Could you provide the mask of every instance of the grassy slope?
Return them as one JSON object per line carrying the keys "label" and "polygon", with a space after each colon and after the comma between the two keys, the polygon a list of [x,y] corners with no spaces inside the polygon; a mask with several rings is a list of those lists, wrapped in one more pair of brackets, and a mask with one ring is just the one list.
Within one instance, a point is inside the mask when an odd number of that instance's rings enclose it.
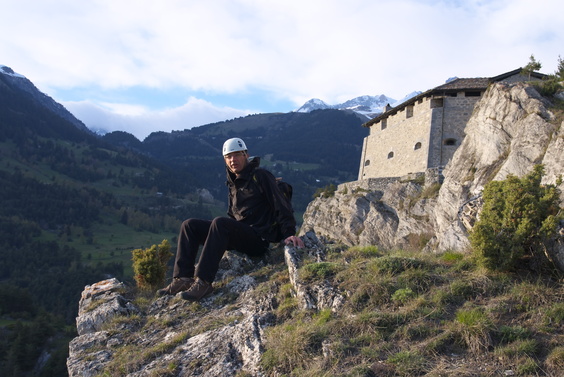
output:
{"label": "grassy slope", "polygon": [[[167,304],[182,310],[164,311],[159,319],[165,326],[160,328],[150,316],[122,318],[109,325],[109,331],[122,331],[125,321],[136,329],[124,338],[125,345],[117,350],[101,375],[124,375],[123,370],[136,371],[153,360],[156,369],[163,353],[168,353],[185,339],[231,323],[240,318],[240,307],[253,300],[253,294],[259,302],[267,292],[275,294],[275,324],[265,328],[266,343],[261,363],[267,376],[332,377],[373,376],[561,376],[564,371],[564,293],[561,278],[546,275],[538,276],[526,271],[511,273],[491,273],[477,266],[471,254],[452,253],[436,254],[400,251],[386,252],[373,247],[345,247],[330,245],[327,249],[326,260],[321,262],[304,252],[299,278],[311,285],[333,286],[345,297],[344,304],[336,309],[304,310],[299,307],[284,263],[281,248],[273,250],[270,263],[261,268],[247,271],[260,283],[251,296],[245,293],[243,301],[226,288],[226,282],[217,282],[212,300],[204,305],[173,299]],[[155,326],[161,331],[183,334],[178,344],[165,340],[148,350],[130,346],[142,333],[155,331]],[[148,307],[155,299],[140,295],[135,302],[142,307]],[[174,375],[174,365],[163,362],[162,370]],[[248,376],[243,370],[237,375]]]}

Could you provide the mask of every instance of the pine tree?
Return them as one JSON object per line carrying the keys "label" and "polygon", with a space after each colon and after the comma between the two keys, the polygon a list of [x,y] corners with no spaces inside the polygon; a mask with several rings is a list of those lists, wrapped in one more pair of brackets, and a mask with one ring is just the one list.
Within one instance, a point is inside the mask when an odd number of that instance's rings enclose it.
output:
{"label": "pine tree", "polygon": [[541,180],[544,170],[543,165],[537,165],[531,173],[521,178],[510,175],[503,181],[492,181],[485,186],[483,194],[484,205],[478,221],[470,234],[470,239],[472,247],[482,264],[489,269],[507,271],[516,268],[524,257],[531,257],[545,261],[545,242],[556,233],[558,222],[561,216],[558,205],[559,197],[558,188],[554,185],[541,185]]}
{"label": "pine tree", "polygon": [[559,55],[558,60],[558,64],[555,74],[559,80],[564,80],[564,61]]}
{"label": "pine tree", "polygon": [[528,75],[528,78],[530,81],[532,73],[541,69],[542,65],[538,60],[537,62],[533,54],[531,54],[529,62],[522,70],[522,74]]}
{"label": "pine tree", "polygon": [[170,243],[164,239],[160,245],[154,245],[148,249],[136,249],[132,251],[133,257],[133,262],[134,278],[136,281],[139,288],[143,290],[154,290],[163,284],[165,280],[168,261],[172,255],[170,251]]}

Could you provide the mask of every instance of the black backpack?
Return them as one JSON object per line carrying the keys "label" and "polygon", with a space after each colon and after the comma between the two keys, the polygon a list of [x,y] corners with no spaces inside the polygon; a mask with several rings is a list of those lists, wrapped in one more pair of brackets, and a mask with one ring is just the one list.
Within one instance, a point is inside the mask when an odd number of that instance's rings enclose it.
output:
{"label": "black backpack", "polygon": [[277,178],[276,179],[277,186],[280,191],[281,192],[283,197],[284,197],[287,201],[291,206],[291,202],[293,191],[293,187],[288,183],[284,181],[283,181],[281,177]]}
{"label": "black backpack", "polygon": [[[281,177],[277,177],[276,180],[277,187],[282,195],[281,195],[286,201],[287,206],[293,210],[293,208],[291,202],[292,197],[293,193],[293,187],[288,183],[284,181],[283,181]],[[256,177],[257,176],[253,174],[253,179],[259,188],[261,188]]]}

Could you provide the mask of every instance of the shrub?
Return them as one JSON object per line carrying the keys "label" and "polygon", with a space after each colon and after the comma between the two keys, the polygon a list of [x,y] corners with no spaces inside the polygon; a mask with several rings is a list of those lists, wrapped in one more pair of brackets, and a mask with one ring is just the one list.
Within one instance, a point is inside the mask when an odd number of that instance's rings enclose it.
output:
{"label": "shrub", "polygon": [[311,263],[303,266],[300,270],[299,274],[301,279],[305,281],[311,281],[322,280],[334,275],[339,269],[338,264],[330,262],[319,262],[317,263]]}
{"label": "shrub", "polygon": [[537,165],[531,173],[521,178],[510,175],[503,181],[492,181],[485,186],[483,194],[484,203],[481,215],[470,235],[471,244],[481,263],[488,269],[505,271],[515,269],[523,256],[533,256],[544,260],[544,252],[545,242],[556,233],[558,221],[558,189],[553,185],[540,185],[544,169],[542,165]]}
{"label": "shrub", "polygon": [[409,288],[402,288],[397,290],[393,293],[393,294],[391,298],[393,302],[399,305],[402,305],[406,303],[417,296],[418,295]]}
{"label": "shrub", "polygon": [[463,253],[451,251],[447,251],[442,254],[441,259],[445,262],[449,263],[453,263],[458,262],[465,258]]}
{"label": "shrub", "polygon": [[164,239],[160,245],[154,245],[147,249],[136,249],[132,251],[133,268],[134,272],[134,278],[138,286],[142,290],[155,290],[164,283],[167,269],[167,263],[172,255],[170,251],[170,243]]}
{"label": "shrub", "polygon": [[459,333],[470,351],[477,354],[481,351],[487,350],[492,344],[491,333],[494,328],[492,321],[488,317],[482,310],[477,308],[468,310],[462,309],[456,312],[456,319],[458,326]]}
{"label": "shrub", "polygon": [[409,376],[420,375],[425,371],[426,367],[426,363],[425,359],[422,355],[417,352],[407,351],[402,351],[390,356],[387,361],[395,366],[396,372],[401,376]]}
{"label": "shrub", "polygon": [[422,268],[425,264],[420,260],[413,258],[399,257],[391,256],[387,256],[375,260],[373,263],[382,273],[386,272],[391,274],[396,275],[408,269]]}
{"label": "shrub", "polygon": [[546,359],[546,363],[550,371],[562,371],[564,368],[564,346],[561,346],[554,348],[549,354]]}
{"label": "shrub", "polygon": [[560,79],[555,76],[551,76],[547,79],[537,83],[533,84],[540,94],[546,97],[550,97],[557,93],[558,91],[562,89],[562,85],[560,83]]}
{"label": "shrub", "polygon": [[499,327],[499,334],[501,338],[500,342],[504,344],[511,343],[518,340],[524,340],[530,338],[531,334],[529,330],[521,326],[504,326]]}
{"label": "shrub", "polygon": [[266,332],[266,349],[261,358],[261,365],[268,371],[272,371],[288,373],[297,368],[302,368],[306,366],[313,356],[317,355],[321,347],[321,343],[325,336],[325,331],[321,325],[299,321],[297,323],[269,328]]}
{"label": "shrub", "polygon": [[313,198],[323,197],[328,198],[334,196],[335,192],[336,192],[337,188],[334,184],[329,184],[329,185],[322,188],[318,188],[315,193],[314,192]]}
{"label": "shrub", "polygon": [[361,259],[372,258],[381,256],[381,253],[377,246],[371,245],[366,246],[354,246],[347,249],[343,254],[346,257],[354,259]]}

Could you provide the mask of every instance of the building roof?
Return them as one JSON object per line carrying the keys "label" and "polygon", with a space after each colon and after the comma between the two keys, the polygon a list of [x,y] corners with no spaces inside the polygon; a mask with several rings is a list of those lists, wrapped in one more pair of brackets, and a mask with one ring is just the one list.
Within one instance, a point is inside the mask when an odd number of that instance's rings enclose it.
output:
{"label": "building roof", "polygon": [[470,89],[481,90],[487,88],[490,82],[490,78],[457,78],[444,84],[436,87],[432,89],[433,92],[442,91],[449,91],[456,90],[454,91],[466,90]]}
{"label": "building roof", "polygon": [[[458,92],[462,90],[485,90],[490,83],[501,81],[507,78],[521,73],[523,69],[519,68],[512,71],[507,72],[491,78],[458,78],[424,92],[403,102],[397,106],[385,111],[376,117],[363,124],[364,127],[369,127],[381,120],[386,118],[411,105],[423,98],[433,95],[441,95]],[[530,76],[539,79],[544,79],[547,75],[537,72],[533,72]]]}

